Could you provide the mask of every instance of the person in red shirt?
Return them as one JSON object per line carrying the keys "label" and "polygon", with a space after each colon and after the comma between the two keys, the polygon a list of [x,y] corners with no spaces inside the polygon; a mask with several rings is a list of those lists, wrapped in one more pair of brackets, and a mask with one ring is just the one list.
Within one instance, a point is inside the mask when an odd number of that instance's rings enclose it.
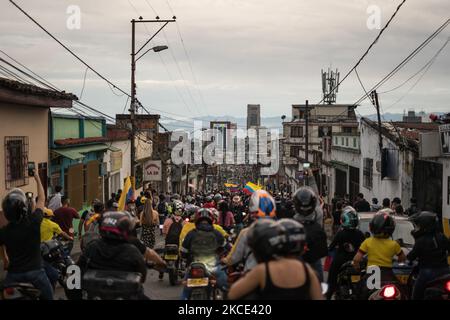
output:
{"label": "person in red shirt", "polygon": [[[63,197],[62,202],[62,207],[54,211],[54,216],[53,221],[58,224],[63,231],[72,237],[74,236],[73,219],[80,219],[78,212],[74,208],[70,207],[70,199],[66,197]],[[69,254],[72,249],[70,245]]]}
{"label": "person in red shirt", "polygon": [[206,197],[205,202],[203,205],[203,208],[216,208],[216,205],[212,197],[211,196],[207,196],[209,197]]}

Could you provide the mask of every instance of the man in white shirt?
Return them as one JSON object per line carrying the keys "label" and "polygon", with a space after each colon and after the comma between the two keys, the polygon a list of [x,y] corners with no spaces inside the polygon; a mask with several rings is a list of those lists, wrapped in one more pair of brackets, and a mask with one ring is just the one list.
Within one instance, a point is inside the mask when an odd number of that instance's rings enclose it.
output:
{"label": "man in white shirt", "polygon": [[47,207],[53,211],[53,212],[61,207],[62,207],[62,200],[61,202],[62,197],[61,190],[62,192],[62,187],[58,185],[56,186],[55,187],[55,193],[50,199]]}

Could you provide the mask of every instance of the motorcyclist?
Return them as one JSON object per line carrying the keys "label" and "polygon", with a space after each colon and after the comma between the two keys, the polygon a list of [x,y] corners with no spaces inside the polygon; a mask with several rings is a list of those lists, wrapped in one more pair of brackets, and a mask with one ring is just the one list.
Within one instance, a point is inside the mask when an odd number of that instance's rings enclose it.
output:
{"label": "motorcyclist", "polygon": [[[227,285],[227,278],[226,274],[220,267],[218,255],[225,245],[225,238],[213,226],[213,218],[210,210],[202,208],[196,213],[195,224],[195,229],[189,232],[183,242],[181,250],[182,255],[187,261],[188,266],[193,262],[200,262],[204,264],[208,271],[214,275],[216,279],[218,288],[225,289]],[[182,298],[184,300],[188,299],[189,290],[186,286],[183,291]],[[187,280],[188,271],[185,275]]]}
{"label": "motorcyclist", "polygon": [[235,223],[234,216],[232,212],[230,211],[228,203],[224,200],[223,200],[218,203],[219,218],[218,216],[217,222],[225,231],[230,232],[233,227],[234,227]]}
{"label": "motorcyclist", "polygon": [[329,251],[333,250],[337,247],[328,275],[328,290],[326,295],[328,300],[331,299],[336,287],[337,277],[339,270],[344,263],[352,260],[361,244],[365,239],[364,233],[358,229],[359,221],[359,215],[353,207],[348,206],[343,209],[340,220],[341,222],[341,228],[335,235],[333,240],[329,246]]}
{"label": "motorcyclist", "polygon": [[[381,281],[384,282],[397,281],[392,269],[394,256],[398,256],[398,262],[401,263],[405,261],[406,257],[398,242],[390,239],[395,229],[395,221],[393,217],[393,211],[390,209],[382,209],[373,217],[369,225],[370,232],[372,233],[372,236],[364,240],[353,260],[353,265],[356,270],[359,270],[361,261],[367,253],[367,266],[379,266],[381,273]],[[367,286],[364,285],[365,282],[363,278],[361,282],[363,292],[367,291]]]}
{"label": "motorcyclist", "polygon": [[426,283],[450,272],[448,262],[448,256],[450,249],[450,241],[438,228],[438,219],[436,214],[431,212],[424,211],[419,213],[411,219],[415,226],[415,228],[411,233],[415,239],[415,243],[413,249],[408,253],[407,258],[411,261],[418,259],[419,273],[415,282],[412,295],[412,300],[423,300]]}
{"label": "motorcyclist", "polygon": [[216,207],[213,197],[209,196],[208,195],[205,199],[205,203],[203,204],[203,208],[216,208]]}
{"label": "motorcyclist", "polygon": [[234,216],[235,224],[235,231],[236,235],[239,235],[240,231],[242,230],[244,226],[243,223],[244,215],[245,208],[239,195],[235,195],[234,197],[233,195],[232,201],[230,206],[230,210],[231,210]]}
{"label": "motorcyclist", "polygon": [[328,255],[327,236],[323,228],[323,212],[320,207],[320,200],[312,188],[306,186],[298,189],[293,196],[293,200],[296,213],[293,218],[305,226],[307,249],[303,256],[303,260],[311,265],[317,273],[320,281],[323,282],[323,269],[321,259]]}
{"label": "motorcyclist", "polygon": [[43,213],[45,202],[45,193],[39,176],[33,169],[33,176],[37,185],[38,197],[34,205],[32,197],[28,197],[21,189],[12,189],[4,198],[2,202],[2,210],[6,219],[9,223],[0,229],[0,249],[3,253],[4,263],[4,267],[8,271],[3,285],[20,282],[31,283],[35,288],[40,290],[42,299],[53,300],[53,292],[52,287],[43,267],[40,245],[40,228],[43,217]]}
{"label": "motorcyclist", "polygon": [[255,291],[254,299],[262,300],[322,300],[321,286],[315,274],[309,265],[300,261],[299,257],[303,252],[306,238],[303,226],[295,220],[289,219],[282,219],[277,222],[265,219],[256,221],[250,229],[248,236],[248,242],[257,259],[258,264],[243,277],[233,284],[227,296],[231,299],[240,299]]}
{"label": "motorcyclist", "polygon": [[[250,227],[248,227],[243,229],[240,233],[227,257],[223,259],[223,262],[230,266],[236,265],[240,263],[244,264],[244,272],[251,269],[257,265],[256,259],[248,243],[248,232]],[[260,219],[273,219],[276,217],[275,202],[272,196],[266,190],[257,190],[252,195],[249,202],[249,217],[254,221]]]}

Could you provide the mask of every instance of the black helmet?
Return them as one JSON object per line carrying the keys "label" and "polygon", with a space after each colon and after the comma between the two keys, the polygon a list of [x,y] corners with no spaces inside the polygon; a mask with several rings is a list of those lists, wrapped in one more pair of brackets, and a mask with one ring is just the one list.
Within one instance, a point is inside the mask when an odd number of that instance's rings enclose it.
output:
{"label": "black helmet", "polygon": [[214,218],[212,213],[209,209],[205,208],[201,208],[196,212],[195,217],[195,223],[196,225],[203,221],[207,221],[211,226],[213,224]]}
{"label": "black helmet", "polygon": [[317,204],[317,198],[312,188],[308,187],[300,187],[295,193],[293,199],[294,205],[296,210],[300,215],[307,216],[314,212],[315,209]]}
{"label": "black helmet", "polygon": [[248,244],[258,262],[265,262],[272,259],[282,252],[285,242],[285,235],[284,231],[274,220],[268,219],[258,219],[251,227],[248,232]]}
{"label": "black helmet", "polygon": [[371,232],[375,237],[386,238],[392,235],[395,229],[395,221],[391,214],[392,210],[388,209],[384,209],[376,213],[369,224],[369,228]]}
{"label": "black helmet", "polygon": [[18,222],[27,214],[28,210],[28,203],[27,198],[25,194],[21,189],[15,188],[8,193],[5,197],[2,202],[2,209],[4,213],[6,219],[10,222]]}
{"label": "black helmet", "polygon": [[132,219],[131,215],[127,212],[114,211],[110,211],[103,214],[101,221],[100,228],[100,234],[103,238],[107,239],[118,240],[122,240],[126,241],[128,239],[130,232],[134,229],[135,225],[134,219]]}
{"label": "black helmet", "polygon": [[356,211],[353,207],[349,206],[346,206],[343,210],[341,216],[341,226],[345,229],[355,229],[358,227],[359,223],[359,217]]}
{"label": "black helmet", "polygon": [[411,217],[410,221],[411,220],[415,226],[415,228],[411,233],[415,238],[424,234],[428,233],[432,233],[436,232],[438,225],[438,218],[436,214],[432,212],[427,211],[423,211]]}
{"label": "black helmet", "polygon": [[281,254],[286,255],[300,255],[303,253],[306,242],[306,235],[304,227],[302,224],[292,219],[285,218],[276,222],[284,231],[286,236],[285,237],[285,243]]}

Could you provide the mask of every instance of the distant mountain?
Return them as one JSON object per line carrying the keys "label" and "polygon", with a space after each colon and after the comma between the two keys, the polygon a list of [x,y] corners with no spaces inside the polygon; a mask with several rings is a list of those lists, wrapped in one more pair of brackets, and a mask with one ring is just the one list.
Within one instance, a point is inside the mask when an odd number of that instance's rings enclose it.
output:
{"label": "distant mountain", "polygon": [[[222,116],[203,116],[195,119],[203,121],[203,127],[209,127],[209,121],[230,121],[237,124],[238,128],[246,128],[247,123],[246,117]],[[193,122],[187,120],[183,120],[177,121],[171,120],[169,121],[162,121],[162,123],[168,130],[172,131],[177,129],[181,129],[192,130],[193,126]],[[277,129],[282,131],[282,123],[281,116],[275,116],[271,117],[262,117],[261,120],[262,126],[263,126],[269,129]],[[395,121],[403,121],[403,113],[383,113],[381,120],[386,122]],[[369,115],[363,115],[363,117],[367,118],[374,121],[377,121],[377,114],[371,114]],[[433,112],[438,115],[444,114],[441,112]],[[425,113],[425,118],[428,119],[429,113]],[[416,113],[416,115],[420,115],[420,113]],[[289,121],[289,117],[285,120]]]}

